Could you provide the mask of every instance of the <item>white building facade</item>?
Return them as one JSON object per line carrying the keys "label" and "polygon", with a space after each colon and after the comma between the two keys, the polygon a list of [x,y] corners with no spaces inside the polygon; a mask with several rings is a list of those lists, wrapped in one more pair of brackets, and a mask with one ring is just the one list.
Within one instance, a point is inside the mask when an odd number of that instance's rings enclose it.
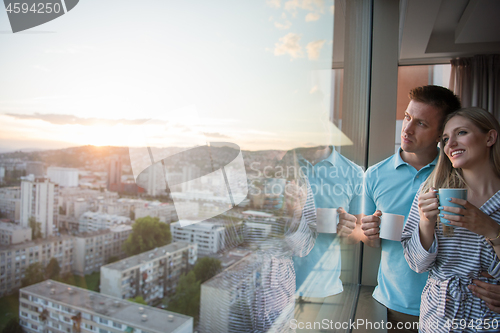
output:
{"label": "white building facade", "polygon": [[7,187],[5,188],[0,188],[0,211],[4,217],[9,219],[18,223],[20,220],[21,196],[21,187]]}
{"label": "white building facade", "polygon": [[11,293],[21,287],[21,281],[24,276],[26,268],[30,265],[37,262],[41,264],[44,269],[52,257],[56,258],[61,269],[60,274],[70,273],[72,271],[73,257],[73,239],[69,236],[62,236],[60,237],[52,237],[20,244],[0,247],[0,297]]}
{"label": "white building facade", "polygon": [[92,232],[111,228],[113,226],[129,223],[131,222],[130,218],[122,216],[115,215],[103,214],[95,212],[86,212],[80,216],[79,221],[79,232]]}
{"label": "white building facade", "polygon": [[29,217],[34,217],[37,223],[40,223],[42,237],[47,237],[53,235],[56,230],[58,222],[58,206],[59,186],[45,178],[37,178],[33,181],[25,180],[21,181],[21,201],[20,222],[23,227],[30,227],[29,222]]}
{"label": "white building facade", "polygon": [[0,245],[7,245],[16,244],[32,240],[32,232],[31,228],[25,227],[11,223],[5,222],[0,222]]}
{"label": "white building facade", "polygon": [[79,234],[73,238],[74,253],[73,268],[73,273],[80,276],[87,275],[100,270],[101,266],[105,265],[111,257],[116,257],[120,259],[126,256],[123,246],[124,243],[132,232],[132,227],[129,225],[119,225],[108,229],[90,233]]}
{"label": "white building facade", "polygon": [[154,308],[119,299],[55,281],[49,280],[20,289],[19,299],[20,303],[19,310],[20,323],[26,333],[43,332],[58,333],[65,332],[87,332],[110,333],[124,332],[157,333],[193,333],[193,318],[180,314]]}
{"label": "white building facade", "polygon": [[195,263],[197,259],[197,245],[183,242],[176,242],[165,246],[101,267],[101,293],[120,298],[126,299],[138,296],[142,296],[147,303],[151,304],[174,292],[181,274],[186,273]]}
{"label": "white building facade", "polygon": [[186,242],[198,245],[198,253],[205,255],[219,252],[225,248],[225,227],[220,224],[216,223],[203,221],[195,224],[188,225],[184,227],[181,226],[180,222],[171,223],[170,228],[172,236],[172,240],[175,242]]}
{"label": "white building facade", "polygon": [[71,168],[55,167],[47,167],[47,175],[50,179],[52,181],[58,184],[62,187],[78,187],[78,169]]}

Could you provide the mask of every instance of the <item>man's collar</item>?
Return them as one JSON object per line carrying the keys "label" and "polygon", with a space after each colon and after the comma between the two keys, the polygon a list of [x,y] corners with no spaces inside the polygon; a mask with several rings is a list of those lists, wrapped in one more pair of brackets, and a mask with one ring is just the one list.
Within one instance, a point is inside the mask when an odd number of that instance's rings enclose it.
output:
{"label": "man's collar", "polygon": [[[403,151],[400,147],[396,156],[394,165],[394,169],[397,169],[399,166],[404,165],[408,165],[408,163],[403,160],[401,156],[401,152]],[[439,147],[437,148],[438,152],[434,160],[427,165],[434,166],[438,163],[437,162],[439,157],[440,151]]]}
{"label": "man's collar", "polygon": [[335,149],[335,147],[331,146],[330,147],[332,150],[331,154],[324,160],[327,161],[333,165],[335,165],[336,154],[338,154]]}

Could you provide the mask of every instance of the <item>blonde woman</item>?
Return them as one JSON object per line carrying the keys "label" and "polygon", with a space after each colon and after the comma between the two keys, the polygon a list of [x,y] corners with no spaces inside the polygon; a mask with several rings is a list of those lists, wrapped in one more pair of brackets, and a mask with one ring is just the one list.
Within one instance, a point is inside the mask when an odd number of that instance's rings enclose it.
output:
{"label": "blonde woman", "polygon": [[[500,265],[498,257],[500,250],[500,144],[498,140],[500,126],[497,120],[488,112],[479,108],[467,108],[454,112],[447,117],[441,139],[441,150],[438,164],[415,198],[403,233],[402,242],[406,259],[411,269],[417,272],[429,271],[429,276],[421,297],[420,320],[420,332],[457,332],[500,331],[500,315],[490,310],[491,306],[472,294],[468,287],[474,279],[494,284],[500,279]],[[465,208],[439,207],[437,196],[437,188],[468,188],[467,201],[449,197],[450,202],[461,205]],[[445,226],[439,222],[439,216],[451,221],[452,227]],[[482,270],[487,272],[492,276],[488,278],[481,275]],[[445,212],[457,213],[461,215],[450,215]]]}

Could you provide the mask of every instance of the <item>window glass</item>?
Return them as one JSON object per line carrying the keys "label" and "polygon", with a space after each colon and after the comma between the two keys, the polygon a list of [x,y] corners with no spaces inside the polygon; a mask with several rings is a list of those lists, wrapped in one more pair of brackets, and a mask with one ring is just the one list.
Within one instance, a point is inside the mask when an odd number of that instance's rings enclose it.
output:
{"label": "window glass", "polygon": [[[347,322],[353,315],[358,289],[361,246],[351,235],[354,222],[340,221],[340,215],[355,219],[361,212],[362,179],[366,154],[370,61],[370,1],[351,6],[351,1],[194,1],[184,2],[150,2],[139,5],[126,2],[99,2],[98,11],[80,3],[35,32],[0,37],[6,51],[0,63],[0,124],[14,151],[27,148],[43,150],[9,161],[23,168],[22,176],[9,171],[6,175],[17,182],[23,197],[22,225],[31,224],[36,246],[30,243],[30,264],[25,269],[28,280],[39,280],[42,271],[53,280],[26,287],[46,303],[55,300],[61,305],[61,326],[80,327],[83,310],[100,325],[109,323],[129,331],[160,331],[171,322],[183,321],[194,330],[206,332],[234,332],[303,329],[308,322]],[[136,317],[130,323],[118,315],[126,306]],[[102,240],[115,239],[118,246],[102,249]],[[49,248],[55,248],[38,261],[38,247]],[[0,21],[8,31],[8,16]],[[63,241],[71,251],[61,251]],[[316,325],[307,331],[325,329]]]}

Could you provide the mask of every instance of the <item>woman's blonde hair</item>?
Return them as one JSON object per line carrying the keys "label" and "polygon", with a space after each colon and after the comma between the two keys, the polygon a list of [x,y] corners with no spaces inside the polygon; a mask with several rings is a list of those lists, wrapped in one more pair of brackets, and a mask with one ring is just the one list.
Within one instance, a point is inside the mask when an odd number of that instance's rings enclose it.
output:
{"label": "woman's blonde hair", "polygon": [[[424,184],[422,189],[422,193],[428,192],[431,187],[437,188],[466,188],[467,186],[461,169],[453,168],[452,163],[443,151],[444,145],[442,136],[440,142],[441,149],[437,165]],[[457,116],[460,116],[469,120],[483,133],[487,133],[491,130],[495,130],[500,135],[500,124],[491,113],[483,109],[475,107],[459,109],[448,115],[444,122],[443,128],[449,120]],[[499,137],[490,148],[490,162],[496,175],[500,178],[500,148]],[[444,226],[444,232],[449,231],[454,228]]]}

